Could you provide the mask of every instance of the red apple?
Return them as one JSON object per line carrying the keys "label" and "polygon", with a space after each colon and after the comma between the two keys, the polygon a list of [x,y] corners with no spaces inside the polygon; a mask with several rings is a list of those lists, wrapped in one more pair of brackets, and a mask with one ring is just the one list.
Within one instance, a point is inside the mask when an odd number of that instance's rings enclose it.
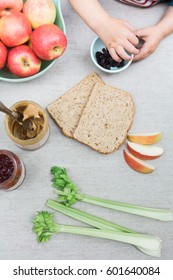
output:
{"label": "red apple", "polygon": [[13,13],[9,15],[5,16],[3,16],[0,20],[0,37],[2,42],[8,47],[12,47],[16,46],[21,45],[29,40],[32,30],[31,25],[29,21],[24,14],[23,14],[19,12],[17,13]]}
{"label": "red apple", "polygon": [[11,49],[9,52],[7,60],[7,64],[10,71],[15,75],[21,77],[26,77],[31,76],[39,72],[41,66],[41,62],[39,58],[38,58],[30,47],[26,45],[21,45],[23,46],[18,46]]}
{"label": "red apple", "polygon": [[55,25],[53,24],[45,24],[35,29],[32,34],[31,39],[32,48],[38,57],[44,60],[52,60],[62,55],[64,52],[66,48],[67,44],[67,40],[65,35],[61,29]]}
{"label": "red apple", "polygon": [[23,13],[26,15],[29,20],[31,24],[33,29],[35,29],[40,26],[44,24],[54,23],[56,16],[56,9],[54,4],[52,0],[36,0],[38,1],[32,0],[27,0],[24,5],[23,9]]}
{"label": "red apple", "polygon": [[153,165],[149,164],[146,162],[137,158],[130,153],[126,150],[124,150],[124,158],[126,162],[129,166],[130,167],[134,170],[140,173],[147,174],[152,173],[155,169],[155,167]]}
{"label": "red apple", "polygon": [[23,0],[1,0],[0,3],[0,17],[5,16],[3,15],[8,15],[15,12],[20,12],[22,10],[23,6]]}
{"label": "red apple", "polygon": [[6,61],[8,52],[6,47],[0,40],[0,71],[3,67],[4,68]]}
{"label": "red apple", "polygon": [[163,148],[153,145],[142,145],[131,142],[128,142],[127,147],[130,153],[132,154],[140,159],[146,160],[150,160],[155,159],[159,157],[163,154],[164,151]]}

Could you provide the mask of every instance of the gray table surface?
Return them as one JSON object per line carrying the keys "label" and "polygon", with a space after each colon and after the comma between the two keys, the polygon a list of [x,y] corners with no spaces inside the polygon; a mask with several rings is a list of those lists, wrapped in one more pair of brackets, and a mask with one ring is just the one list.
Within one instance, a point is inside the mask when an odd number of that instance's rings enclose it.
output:
{"label": "gray table surface", "polygon": [[[37,244],[32,228],[32,218],[38,210],[49,210],[46,206],[46,199],[55,197],[51,185],[50,167],[54,165],[62,166],[67,168],[71,177],[79,187],[81,191],[94,196],[147,206],[173,208],[172,174],[173,158],[172,132],[173,110],[173,89],[172,74],[173,54],[172,50],[173,40],[172,35],[163,40],[156,52],[147,59],[132,65],[128,70],[116,75],[108,75],[96,69],[90,58],[89,51],[90,45],[95,35],[80,19],[71,8],[67,0],[62,0],[62,9],[67,29],[68,47],[64,55],[58,59],[51,69],[44,75],[32,81],[18,84],[0,82],[0,98],[8,107],[20,100],[33,100],[45,108],[49,104],[91,72],[96,71],[107,84],[129,91],[133,97],[136,109],[135,117],[131,131],[136,132],[149,132],[161,130],[165,134],[160,144],[165,150],[163,157],[153,162],[157,168],[155,172],[149,175],[139,174],[128,168],[123,159],[123,147],[111,155],[102,155],[84,145],[65,137],[50,117],[51,135],[46,145],[39,149],[31,152],[20,149],[11,142],[4,131],[4,115],[0,114],[0,148],[11,150],[20,156],[25,163],[27,171],[25,182],[17,190],[10,192],[0,192],[0,259],[74,259],[78,260],[89,259],[136,259],[147,260],[152,258],[141,253],[134,247],[122,243],[106,240],[63,234],[55,235],[48,244]],[[159,235],[163,240],[163,247],[161,259],[173,259],[173,223],[155,221],[86,204],[78,203],[76,207],[138,231]],[[148,26],[158,21],[167,8],[166,4],[161,4],[150,9],[143,9],[132,7],[113,1],[100,1],[111,15],[120,18],[125,18],[137,28]],[[61,223],[72,225],[84,225],[76,221],[57,213],[55,219]]]}

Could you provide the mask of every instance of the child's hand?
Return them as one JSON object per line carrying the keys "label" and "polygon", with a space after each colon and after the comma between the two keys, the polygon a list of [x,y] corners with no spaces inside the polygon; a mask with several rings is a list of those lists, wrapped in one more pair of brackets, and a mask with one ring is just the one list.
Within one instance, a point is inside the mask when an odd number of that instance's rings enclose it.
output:
{"label": "child's hand", "polygon": [[100,37],[105,44],[109,51],[112,58],[118,62],[119,62],[123,59],[126,60],[130,60],[131,56],[126,53],[128,52],[135,55],[139,54],[139,50],[135,47],[138,43],[139,41],[137,37],[134,32],[134,28],[127,22],[124,20],[116,19],[109,17],[104,23],[97,31],[98,36]]}
{"label": "child's hand", "polygon": [[162,34],[157,26],[153,26],[151,27],[150,27],[142,29],[136,31],[135,34],[144,41],[144,43],[139,50],[139,53],[135,55],[134,60],[134,61],[138,61],[143,59],[147,57],[155,51],[163,37]]}

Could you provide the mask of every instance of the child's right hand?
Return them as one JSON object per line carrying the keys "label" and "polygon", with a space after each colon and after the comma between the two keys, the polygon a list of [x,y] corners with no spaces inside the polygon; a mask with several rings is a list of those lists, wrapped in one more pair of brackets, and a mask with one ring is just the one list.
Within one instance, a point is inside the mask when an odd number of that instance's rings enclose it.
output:
{"label": "child's right hand", "polygon": [[117,19],[110,17],[109,17],[107,21],[97,30],[97,33],[108,49],[112,58],[118,62],[119,62],[123,59],[126,60],[130,60],[131,56],[126,53],[128,52],[135,55],[139,54],[139,50],[135,47],[138,45],[139,41],[136,35],[135,35],[133,26],[126,21],[125,20]]}

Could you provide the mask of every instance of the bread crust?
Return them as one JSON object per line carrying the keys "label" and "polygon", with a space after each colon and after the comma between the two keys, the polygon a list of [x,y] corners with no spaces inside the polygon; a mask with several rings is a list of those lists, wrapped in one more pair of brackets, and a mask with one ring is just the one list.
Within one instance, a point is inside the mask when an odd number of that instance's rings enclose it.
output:
{"label": "bread crust", "polygon": [[[87,104],[79,121],[78,125],[74,133],[73,137],[80,142],[84,144],[89,146],[95,150],[103,154],[108,154],[112,153],[116,150],[123,144],[127,137],[128,132],[131,127],[132,124],[135,111],[135,108],[133,100],[131,95],[127,92],[107,85],[104,85],[96,84],[94,87]],[[86,116],[89,110],[89,113],[91,108],[92,108],[95,96],[97,95],[97,99],[99,99],[98,94],[99,90],[104,91],[104,90],[108,90],[109,92],[113,91],[112,95],[113,94],[117,92],[118,93],[122,96],[125,95],[126,98],[126,96],[131,99],[130,100],[129,102],[131,107],[131,112],[130,121],[127,127],[126,132],[123,137],[121,141],[118,145],[111,149],[108,149],[108,151],[105,151],[105,149],[97,147],[98,146],[93,145],[93,143],[88,143],[86,137],[82,137],[81,134],[80,127],[81,128],[85,127],[86,130],[85,123],[87,126],[87,120],[85,114]],[[104,105],[107,106],[107,104]],[[114,139],[111,140],[114,141]]]}
{"label": "bread crust", "polygon": [[[47,109],[51,116],[61,129],[64,135],[70,138],[78,140],[79,142],[88,146],[100,153],[105,154],[109,154],[115,151],[123,144],[127,137],[128,132],[132,124],[135,111],[135,108],[131,94],[125,91],[106,85],[97,74],[93,72],[90,74],[75,86],[69,90],[63,95],[47,106]],[[105,149],[105,147],[99,146],[98,147],[92,143],[88,142],[85,138],[81,136],[80,128],[84,129],[84,134],[87,129],[87,122],[88,118],[85,116],[92,107],[94,102],[104,110],[106,110],[106,107],[110,108],[114,111],[113,107],[111,107],[113,103],[118,97],[126,99],[127,96],[128,103],[130,107],[130,119],[128,119],[128,123],[125,130],[123,132],[123,136],[118,144],[113,147]],[[93,83],[93,86],[90,86],[90,91],[81,93],[80,89],[85,91],[85,86],[88,81]],[[68,103],[71,109],[74,105],[74,112],[72,112],[72,117],[74,116],[76,120],[72,120],[70,113],[68,110]],[[75,94],[79,95],[77,100],[80,101],[81,96],[84,98],[81,103],[79,102],[80,107],[81,106],[80,110],[78,110],[78,105]],[[104,97],[106,101],[104,105],[103,101],[102,108],[99,103],[99,98]],[[68,117],[62,121],[64,112],[63,111],[64,109],[65,113],[69,113]],[[73,125],[69,124],[70,129],[66,129],[68,128],[67,120],[72,121]],[[73,93],[75,98],[70,99]],[[112,116],[117,113],[116,110],[112,114]],[[115,138],[110,140],[115,142]],[[98,127],[94,131],[95,134],[98,128]],[[127,117],[126,115],[124,119],[126,121]],[[93,112],[98,108],[95,108],[92,112]],[[80,114],[76,116],[76,112]],[[55,107],[57,110],[53,111]],[[56,113],[58,109],[60,112]],[[65,109],[64,108],[64,103],[65,101]],[[62,113],[62,119],[60,118]],[[115,107],[117,106],[115,102]],[[121,123],[123,119],[119,122]],[[89,119],[92,121],[92,118]]]}
{"label": "bread crust", "polygon": [[[73,138],[73,133],[76,128],[78,124],[78,122],[85,106],[88,100],[95,83],[100,82],[98,83],[104,84],[104,83],[100,77],[94,72],[90,74],[81,81],[76,85],[69,90],[62,96],[57,99],[47,106],[47,109],[49,113],[54,120],[62,130],[63,133],[70,138]],[[74,105],[74,100],[75,98],[79,100],[76,101],[80,104],[75,107],[76,108],[72,108],[70,107]],[[68,116],[69,114],[69,121],[65,120]],[[70,99],[71,97],[73,102],[70,103]],[[80,101],[79,99],[81,96],[82,100]],[[80,108],[76,107],[80,105]],[[72,114],[72,117],[70,117],[70,114]],[[84,91],[81,93],[82,89]],[[70,127],[65,127],[65,126],[69,126]],[[88,84],[88,88],[86,88],[87,86]],[[64,112],[65,116],[63,114]],[[69,104],[68,102],[69,99]]]}

